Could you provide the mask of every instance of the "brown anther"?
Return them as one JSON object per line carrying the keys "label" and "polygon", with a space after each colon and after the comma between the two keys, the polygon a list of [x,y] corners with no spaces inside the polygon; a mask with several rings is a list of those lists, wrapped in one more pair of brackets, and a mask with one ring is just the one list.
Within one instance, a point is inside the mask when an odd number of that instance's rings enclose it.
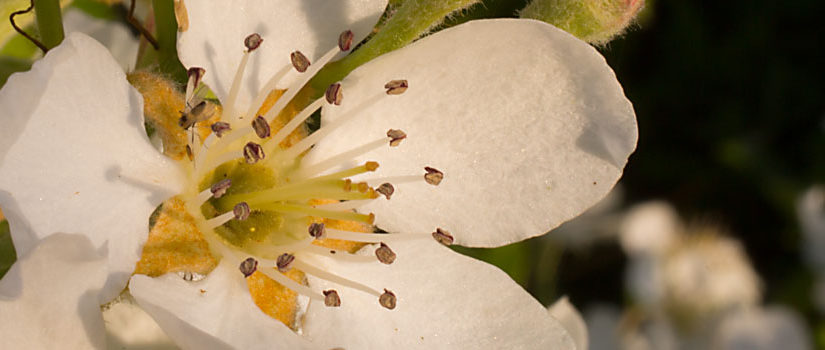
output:
{"label": "brown anther", "polygon": [[408,88],[408,84],[407,80],[393,80],[385,84],[384,88],[387,89],[386,92],[389,95],[399,95],[405,92]]}
{"label": "brown anther", "polygon": [[324,297],[325,295],[325,299],[324,301],[326,306],[331,307],[337,307],[341,305],[341,300],[336,290],[327,290],[323,291]]}
{"label": "brown anther", "polygon": [[341,51],[347,51],[351,48],[354,36],[353,32],[350,30],[346,30],[339,35],[338,44],[339,47]]}
{"label": "brown anther", "polygon": [[258,115],[252,122],[252,126],[256,134],[260,138],[265,138],[270,136],[271,129],[269,124],[264,117]]}
{"label": "brown anther", "polygon": [[187,75],[189,79],[192,83],[192,86],[196,88],[199,84],[202,78],[205,73],[205,69],[200,67],[192,67],[187,70]]}
{"label": "brown anther", "polygon": [[325,227],[324,223],[313,223],[309,225],[308,230],[310,236],[315,238],[316,239],[321,239],[325,237]]}
{"label": "brown anther", "polygon": [[352,189],[352,182],[350,179],[346,179],[344,183],[344,188],[343,188],[345,192],[350,192]]}
{"label": "brown anther", "polygon": [[249,216],[251,212],[251,210],[249,206],[246,202],[241,202],[237,204],[236,204],[233,209],[233,213],[235,217],[235,219],[240,220],[246,220]]}
{"label": "brown anther", "polygon": [[374,224],[375,220],[375,215],[374,213],[370,213],[368,217],[367,223],[371,225]]}
{"label": "brown anther", "polygon": [[308,58],[304,54],[299,51],[295,51],[291,53],[290,58],[294,68],[299,72],[304,73],[311,64]]}
{"label": "brown anther", "polygon": [[229,123],[223,122],[217,122],[211,125],[211,130],[215,133],[217,137],[222,137],[224,133],[230,131],[231,127]]}
{"label": "brown anther", "polygon": [[211,192],[213,197],[216,198],[220,198],[224,195],[231,185],[231,179],[224,179],[216,183],[211,186],[210,191]]}
{"label": "brown anther", "polygon": [[343,98],[341,84],[339,83],[332,83],[327,89],[325,93],[325,97],[328,103],[336,105],[340,105]]}
{"label": "brown anther", "polygon": [[361,182],[356,184],[356,187],[359,193],[365,193],[370,189],[369,185],[365,182]]}
{"label": "brown anther", "polygon": [[454,241],[454,237],[451,235],[449,231],[444,230],[440,228],[437,228],[435,232],[432,233],[433,238],[438,242],[446,246],[448,246],[452,245]]}
{"label": "brown anther", "polygon": [[377,258],[381,263],[389,265],[393,263],[396,259],[396,255],[385,243],[381,242],[380,247],[375,250],[375,254]]}
{"label": "brown anther", "polygon": [[425,181],[429,184],[435,186],[439,185],[442,180],[443,180],[444,176],[443,172],[431,167],[425,167],[426,174],[424,176]]}
{"label": "brown anther", "polygon": [[285,253],[277,257],[276,264],[276,265],[279,271],[283,273],[284,273],[290,270],[292,262],[295,260],[295,256],[291,254],[287,253]]}
{"label": "brown anther", "polygon": [[243,149],[243,154],[245,159],[248,164],[252,164],[256,163],[261,160],[265,157],[264,151],[262,146],[256,143],[252,142],[248,142]]}
{"label": "brown anther", "polygon": [[252,52],[253,51],[259,47],[263,41],[262,37],[259,34],[255,33],[246,37],[244,41],[244,44],[248,51],[248,52]]}
{"label": "brown anther", "polygon": [[255,258],[250,257],[241,262],[241,263],[239,267],[240,271],[243,273],[244,277],[248,277],[254,273],[257,269],[258,262]]}
{"label": "brown anther", "polygon": [[365,163],[365,167],[367,171],[374,171],[378,169],[379,167],[379,163],[374,161],[369,161]]}
{"label": "brown anther", "polygon": [[386,134],[390,139],[389,145],[392,147],[395,147],[399,145],[403,139],[404,139],[408,136],[402,130],[394,129],[389,129]]}
{"label": "brown anther", "polygon": [[380,305],[390,310],[394,309],[396,306],[396,296],[390,291],[386,289],[384,289],[384,293],[379,297],[379,301]]}
{"label": "brown anther", "polygon": [[389,200],[394,192],[394,187],[392,184],[388,183],[382,183],[375,191],[383,195]]}

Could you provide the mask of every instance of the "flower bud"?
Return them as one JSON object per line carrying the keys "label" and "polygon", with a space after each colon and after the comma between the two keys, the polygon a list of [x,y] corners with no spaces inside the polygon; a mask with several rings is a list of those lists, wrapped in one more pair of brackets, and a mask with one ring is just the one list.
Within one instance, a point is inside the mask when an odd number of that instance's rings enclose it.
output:
{"label": "flower bud", "polygon": [[582,40],[595,45],[605,45],[618,35],[622,34],[635,18],[643,7],[645,0],[534,0],[520,12],[520,17],[540,20],[551,24],[572,34]]}

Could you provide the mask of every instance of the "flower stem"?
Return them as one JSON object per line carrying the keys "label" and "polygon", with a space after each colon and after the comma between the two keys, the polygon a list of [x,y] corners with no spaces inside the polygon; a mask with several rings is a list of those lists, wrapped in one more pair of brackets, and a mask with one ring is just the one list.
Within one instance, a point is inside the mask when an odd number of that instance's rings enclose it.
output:
{"label": "flower stem", "polygon": [[177,30],[177,23],[174,10],[174,4],[172,0],[153,0],[152,3],[154,11],[155,21],[156,38],[158,46],[158,61],[161,72],[167,74],[175,80],[179,82],[186,82],[186,73],[184,68],[178,59],[176,46]]}
{"label": "flower stem", "polygon": [[35,0],[34,5],[36,20],[42,43],[48,50],[60,44],[64,37],[64,33],[60,5],[59,0]]}
{"label": "flower stem", "polygon": [[419,38],[444,21],[447,16],[454,12],[468,7],[478,2],[478,0],[425,0],[421,1],[403,1],[392,16],[374,37],[349,55],[341,60],[329,64],[316,75],[309,85],[316,91],[324,91],[329,84],[341,80],[350,72],[359,66],[383,54],[400,48]]}

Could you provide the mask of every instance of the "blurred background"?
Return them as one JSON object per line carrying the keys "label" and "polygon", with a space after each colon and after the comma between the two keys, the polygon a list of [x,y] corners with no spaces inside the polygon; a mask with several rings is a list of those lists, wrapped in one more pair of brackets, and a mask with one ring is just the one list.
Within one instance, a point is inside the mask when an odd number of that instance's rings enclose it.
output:
{"label": "blurred background", "polygon": [[[821,20],[825,2],[812,0],[782,2],[758,0],[712,1],[649,0],[625,35],[599,47],[622,84],[637,113],[640,139],[618,186],[605,201],[581,217],[541,237],[497,249],[455,249],[498,266],[547,306],[566,295],[588,322],[591,349],[762,348],[808,349],[825,347],[825,186],[825,50],[819,49],[825,36]],[[77,0],[71,10],[87,15],[76,23],[90,23],[89,18],[123,24],[117,32],[103,31],[115,44],[138,34],[123,20],[127,7],[116,1]],[[445,27],[476,18],[513,17],[528,1],[487,0],[444,23]],[[18,36],[0,51],[0,84],[11,72],[26,68],[35,49]],[[134,57],[137,48],[122,46],[123,55]],[[5,10],[12,0],[2,0],[0,8]]]}

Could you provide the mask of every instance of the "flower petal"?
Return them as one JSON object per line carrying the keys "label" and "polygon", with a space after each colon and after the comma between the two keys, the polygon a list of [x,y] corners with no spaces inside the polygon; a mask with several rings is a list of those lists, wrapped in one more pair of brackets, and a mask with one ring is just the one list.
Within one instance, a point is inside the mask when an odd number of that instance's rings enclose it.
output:
{"label": "flower petal", "polygon": [[[421,181],[399,184],[391,201],[374,201],[364,208],[376,213],[378,226],[389,231],[428,231],[437,226],[453,231],[457,244],[472,246],[497,246],[542,234],[577,215],[604,197],[618,179],[637,139],[635,115],[612,71],[594,48],[547,24],[528,20],[497,19],[470,22],[439,32],[405,48],[382,56],[354,71],[343,82],[344,104],[338,108],[332,106],[324,110],[323,123],[329,123],[367,100],[378,96],[377,103],[358,112],[358,119],[337,129],[316,146],[314,157],[334,154],[380,137],[390,128],[403,130],[409,136],[397,147],[384,147],[361,156],[359,160],[379,160],[381,176],[423,175],[425,165],[444,172],[444,180],[436,187]],[[409,89],[401,96],[383,96],[382,86],[392,79],[408,79]]]}
{"label": "flower petal", "polygon": [[140,306],[153,317],[166,333],[181,347],[195,349],[228,348],[245,349],[272,348],[295,349],[309,348],[309,344],[299,337],[282,323],[267,316],[254,304],[237,265],[224,258],[218,266],[205,279],[195,282],[187,282],[175,274],[168,274],[154,279],[144,275],[135,275],[130,282],[130,290]]}
{"label": "flower petal", "polygon": [[148,218],[157,205],[168,196],[177,192],[181,182],[177,167],[149,144],[143,125],[141,96],[127,83],[124,73],[102,45],[82,34],[72,32],[59,47],[53,49],[28,72],[13,75],[0,93],[0,108],[3,112],[3,126],[0,130],[0,206],[6,210],[18,255],[25,254],[38,240],[55,232],[82,233],[88,236],[94,245],[108,253],[110,278],[101,296],[102,303],[112,299],[124,288],[139,257],[141,246],[148,234]]}
{"label": "flower petal", "polygon": [[[312,61],[337,45],[338,35],[348,28],[355,33],[356,42],[367,35],[377,22],[387,4],[386,0],[334,1],[320,0],[220,1],[204,0],[186,0],[186,5],[189,18],[189,29],[179,34],[178,51],[181,62],[187,67],[201,67],[207,70],[203,80],[215,93],[221,101],[226,102],[233,79],[244,50],[244,38],[253,33],[259,33],[265,41],[251,56],[244,77],[244,83],[238,94],[238,105],[246,108],[258,92],[275,73],[286,66],[291,66],[289,55],[298,49]],[[289,76],[277,87],[284,88],[295,80],[295,75]]]}
{"label": "flower petal", "polygon": [[563,325],[574,341],[577,350],[588,350],[588,337],[587,326],[578,310],[570,303],[568,298],[564,296],[548,308],[548,312]]}
{"label": "flower petal", "polygon": [[[575,345],[561,324],[550,316],[546,309],[498,268],[456,253],[430,240],[420,240],[394,243],[390,247],[398,254],[395,262],[389,266],[377,263],[333,261],[325,258],[319,261],[325,270],[381,290],[386,287],[398,297],[395,310],[388,310],[379,305],[378,298],[370,294],[332,284],[324,280],[308,276],[310,285],[314,290],[337,289],[341,299],[341,307],[331,308],[317,302],[310,302],[303,333],[320,348],[342,347],[346,349],[443,348],[507,349],[511,348],[572,349]],[[361,254],[372,254],[376,247],[372,245],[362,249]]]}
{"label": "flower petal", "polygon": [[113,304],[103,312],[103,318],[106,324],[107,338],[107,348],[112,349],[172,349],[176,348],[174,344],[153,319],[137,305],[129,301],[124,300]]}
{"label": "flower petal", "polygon": [[5,348],[28,349],[53,349],[60,348],[71,349],[102,348],[104,344],[104,327],[97,295],[106,280],[106,259],[97,254],[88,237],[72,234],[55,234],[43,240],[17,261],[0,282],[0,313],[5,321],[0,330],[0,339]]}

